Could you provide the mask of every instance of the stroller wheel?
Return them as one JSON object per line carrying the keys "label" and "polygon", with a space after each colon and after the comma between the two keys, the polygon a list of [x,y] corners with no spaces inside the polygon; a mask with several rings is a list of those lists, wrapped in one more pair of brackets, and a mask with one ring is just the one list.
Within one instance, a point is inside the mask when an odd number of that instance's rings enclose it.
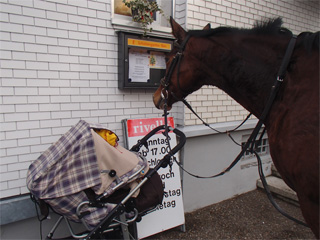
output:
{"label": "stroller wheel", "polygon": [[134,222],[127,224],[129,225],[124,227],[118,226],[113,229],[113,231],[103,233],[103,234],[101,237],[101,239],[133,239],[138,239],[137,229],[137,225],[135,221]]}

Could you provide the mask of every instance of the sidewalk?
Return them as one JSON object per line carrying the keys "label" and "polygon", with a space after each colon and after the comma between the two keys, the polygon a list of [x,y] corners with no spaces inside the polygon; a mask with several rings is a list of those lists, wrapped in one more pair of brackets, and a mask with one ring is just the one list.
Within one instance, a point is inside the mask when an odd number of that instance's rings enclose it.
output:
{"label": "sidewalk", "polygon": [[[184,233],[177,229],[173,229],[150,237],[147,239],[237,239],[316,239],[310,229],[295,223],[281,215],[270,203],[264,191],[260,190],[256,190],[239,196],[232,199],[221,202],[190,213],[186,213],[186,232]],[[276,198],[277,203],[289,214],[299,219],[303,220],[300,210],[297,206],[288,203]]]}

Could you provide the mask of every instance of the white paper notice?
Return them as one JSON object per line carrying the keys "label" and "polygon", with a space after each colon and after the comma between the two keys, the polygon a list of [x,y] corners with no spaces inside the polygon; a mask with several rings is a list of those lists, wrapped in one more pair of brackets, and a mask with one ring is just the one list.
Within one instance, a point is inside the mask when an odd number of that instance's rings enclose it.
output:
{"label": "white paper notice", "polygon": [[150,55],[146,52],[142,51],[135,51],[131,49],[129,51],[129,79],[133,82],[147,82],[150,78],[149,56]]}

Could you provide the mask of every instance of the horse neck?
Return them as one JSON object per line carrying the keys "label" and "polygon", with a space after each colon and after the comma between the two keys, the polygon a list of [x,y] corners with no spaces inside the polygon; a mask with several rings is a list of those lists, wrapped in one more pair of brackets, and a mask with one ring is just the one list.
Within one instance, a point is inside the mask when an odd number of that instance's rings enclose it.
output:
{"label": "horse neck", "polygon": [[[219,37],[211,39],[211,53],[205,55],[210,57],[205,61],[206,65],[205,70],[207,76],[206,80],[206,84],[216,86],[224,91],[245,108],[257,117],[261,115],[269,95],[281,62],[282,55],[284,52],[288,40],[283,39],[277,42],[270,37],[239,36],[233,37]],[[208,52],[208,48],[202,50]]]}

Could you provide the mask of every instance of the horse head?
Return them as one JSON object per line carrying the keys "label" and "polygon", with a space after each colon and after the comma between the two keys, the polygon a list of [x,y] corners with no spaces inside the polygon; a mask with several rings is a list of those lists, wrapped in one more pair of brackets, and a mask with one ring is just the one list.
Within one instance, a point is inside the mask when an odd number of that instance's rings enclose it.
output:
{"label": "horse head", "polygon": [[[201,67],[200,66],[199,55],[197,55],[197,48],[192,38],[189,40],[188,34],[171,16],[170,21],[173,35],[176,39],[172,51],[166,55],[166,76],[161,80],[161,84],[154,94],[153,99],[155,106],[159,109],[163,109],[166,102],[169,111],[173,105],[172,104],[181,100],[191,93],[197,90],[204,85]],[[210,29],[210,24],[207,24],[203,30],[207,30]],[[188,52],[183,50],[188,46]]]}
{"label": "horse head", "polygon": [[167,110],[171,109],[173,103],[181,100],[204,85],[209,85],[218,87],[258,118],[263,119],[268,135],[272,159],[286,183],[296,191],[303,215],[318,239],[319,237],[319,78],[319,33],[309,33],[301,34],[293,42],[292,32],[281,27],[282,22],[281,18],[271,19],[265,22],[258,23],[251,29],[242,29],[230,27],[219,27],[211,30],[207,25],[204,30],[191,30],[187,32],[171,18],[171,26],[176,42],[172,50],[167,56],[167,68],[165,77],[161,81],[161,85],[154,94],[153,100],[156,107],[162,110],[167,104]]}

